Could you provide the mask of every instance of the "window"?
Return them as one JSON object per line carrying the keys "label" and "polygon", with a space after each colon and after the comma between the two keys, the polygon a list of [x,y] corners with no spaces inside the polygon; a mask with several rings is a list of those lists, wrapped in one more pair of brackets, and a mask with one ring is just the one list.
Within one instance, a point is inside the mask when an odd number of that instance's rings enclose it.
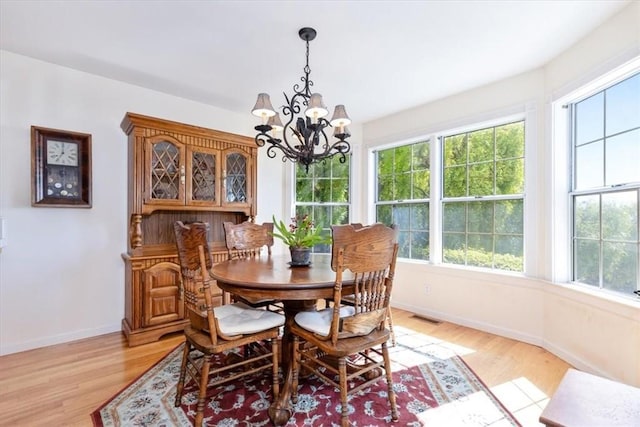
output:
{"label": "window", "polygon": [[524,121],[520,121],[443,137],[442,142],[443,171],[442,238],[442,262],[511,271],[523,271],[523,253],[524,151]]}
{"label": "window", "polygon": [[[351,156],[347,154],[345,163],[340,163],[338,155],[323,162],[311,164],[307,173],[305,166],[296,165],[295,215],[299,217],[309,215],[315,225],[323,228],[326,234],[331,234],[330,225],[335,224],[348,224],[350,219],[350,164]],[[313,252],[330,253],[330,245],[318,245],[313,248]]]}
{"label": "window", "polygon": [[639,269],[640,263],[639,211],[640,201],[640,74],[636,74],[568,105],[571,119],[572,162],[573,170],[571,198],[573,210],[572,253],[573,267],[572,280],[604,289],[629,294],[640,289]]}
{"label": "window", "polygon": [[376,152],[377,187],[376,204],[376,221],[389,225],[396,224],[399,232],[399,257],[425,260],[429,260],[429,204],[430,182],[430,148],[429,141],[425,141],[383,150]]}

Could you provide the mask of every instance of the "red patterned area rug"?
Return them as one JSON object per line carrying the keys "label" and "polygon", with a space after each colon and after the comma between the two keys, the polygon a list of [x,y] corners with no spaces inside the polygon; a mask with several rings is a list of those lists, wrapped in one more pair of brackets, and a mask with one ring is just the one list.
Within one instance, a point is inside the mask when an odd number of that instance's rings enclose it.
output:
{"label": "red patterned area rug", "polygon": [[[394,425],[446,427],[455,426],[521,426],[466,364],[444,343],[407,329],[397,328],[397,345],[391,349],[393,362],[393,377],[400,418]],[[127,387],[91,414],[94,425],[99,427],[124,426],[192,426],[195,415],[197,387],[192,381],[186,385],[181,407],[174,408],[175,387],[178,380],[182,351],[181,344]],[[205,426],[271,426],[267,411],[271,401],[271,391],[269,373],[219,386],[209,390],[210,399],[205,410]],[[294,408],[294,414],[286,426],[340,426],[339,392],[312,376],[301,381],[298,401]],[[351,397],[349,401],[350,422],[354,427],[391,425],[385,380],[381,379],[377,384]]]}

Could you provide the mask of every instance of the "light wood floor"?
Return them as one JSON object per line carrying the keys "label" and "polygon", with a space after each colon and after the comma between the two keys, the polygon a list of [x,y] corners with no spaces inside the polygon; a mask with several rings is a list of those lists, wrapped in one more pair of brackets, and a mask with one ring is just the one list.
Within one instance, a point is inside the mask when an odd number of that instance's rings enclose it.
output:
{"label": "light wood floor", "polygon": [[[183,340],[181,333],[165,337],[158,342],[129,348],[120,332],[0,357],[0,426],[91,426],[90,413],[136,378]],[[537,417],[570,366],[550,353],[538,347],[445,322],[434,324],[404,311],[394,309],[394,326],[408,328],[447,342],[456,347],[465,361],[518,419],[525,426],[538,426]]]}

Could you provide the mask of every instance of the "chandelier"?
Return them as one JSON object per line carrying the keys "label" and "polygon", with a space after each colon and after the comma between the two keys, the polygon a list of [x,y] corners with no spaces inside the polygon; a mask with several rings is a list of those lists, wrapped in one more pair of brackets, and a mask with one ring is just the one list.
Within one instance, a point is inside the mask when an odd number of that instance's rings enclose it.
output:
{"label": "chandelier", "polygon": [[[283,92],[286,104],[281,107],[286,123],[283,127],[279,113],[274,110],[268,94],[260,93],[251,114],[262,118],[262,123],[254,128],[258,133],[255,137],[256,145],[261,147],[268,143],[267,156],[273,158],[281,152],[283,162],[287,160],[304,165],[307,172],[311,164],[323,161],[337,155],[341,163],[346,162],[346,155],[350,150],[350,145],[346,140],[351,136],[347,127],[351,122],[346,112],[344,105],[336,105],[333,115],[329,122],[325,117],[329,112],[323,102],[321,93],[311,93],[312,82],[309,77],[311,71],[309,65],[309,42],[315,38],[317,33],[313,28],[306,27],[299,30],[299,37],[306,42],[306,64],[303,70],[305,75],[300,78],[304,86],[297,83],[293,86],[294,95],[290,98]],[[328,127],[334,127],[333,137],[336,139],[331,143],[327,137]],[[301,115],[302,107],[307,107]]]}

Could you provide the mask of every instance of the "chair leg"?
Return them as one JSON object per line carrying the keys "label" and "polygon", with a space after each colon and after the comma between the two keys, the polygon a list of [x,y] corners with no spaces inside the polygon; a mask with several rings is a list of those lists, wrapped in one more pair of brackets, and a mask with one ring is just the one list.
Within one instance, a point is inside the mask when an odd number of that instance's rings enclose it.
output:
{"label": "chair leg", "polygon": [[179,381],[178,380],[175,400],[174,407],[180,407],[181,401],[184,385],[186,373],[186,368],[189,354],[190,350],[190,346],[189,342],[184,342],[183,356],[181,366]]}
{"label": "chair leg", "polygon": [[394,335],[393,324],[391,307],[388,307],[388,312],[387,321],[390,333],[391,339],[391,346],[395,348],[396,343],[395,334]]}
{"label": "chair leg", "polygon": [[348,414],[348,397],[347,380],[346,357],[340,357],[338,362],[340,390],[341,404],[341,427],[349,427]]}
{"label": "chair leg", "polygon": [[388,397],[391,408],[392,416],[392,420],[397,421],[398,419],[398,414],[396,400],[396,396],[393,387],[392,375],[391,366],[388,348],[386,342],[382,344],[382,351],[385,368],[385,371],[388,389]]}
{"label": "chair leg", "polygon": [[211,357],[205,354],[203,361],[200,380],[198,401],[197,406],[197,410],[194,425],[197,427],[203,426],[202,425],[204,415],[204,411],[206,394],[209,377],[209,373],[211,361]]}
{"label": "chair leg", "polygon": [[279,353],[279,342],[278,338],[273,338],[271,341],[272,354],[273,354],[272,358],[273,372],[272,370],[273,380],[273,401],[275,402],[279,395],[279,390],[278,361],[280,356]]}
{"label": "chair leg", "polygon": [[293,353],[293,357],[290,362],[292,365],[291,369],[293,374],[292,377],[292,386],[291,400],[294,404],[297,403],[298,397],[298,386],[300,363],[300,357],[299,338],[294,334],[292,343]]}

